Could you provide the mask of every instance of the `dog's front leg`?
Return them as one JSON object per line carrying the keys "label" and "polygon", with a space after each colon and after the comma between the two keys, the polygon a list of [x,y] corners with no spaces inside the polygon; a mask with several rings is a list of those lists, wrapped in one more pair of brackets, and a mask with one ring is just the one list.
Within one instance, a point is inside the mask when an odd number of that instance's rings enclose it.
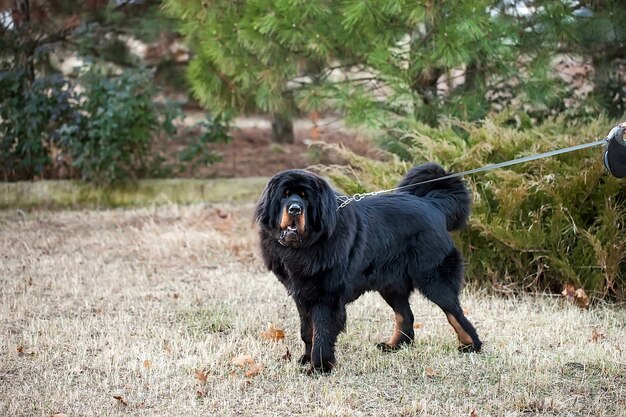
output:
{"label": "dog's front leg", "polygon": [[337,338],[339,334],[345,327],[346,316],[345,305],[340,302],[334,302],[332,303],[321,303],[314,305],[311,311],[311,318],[313,330],[313,342],[311,350],[311,366],[308,372],[330,372],[336,364],[334,351]]}
{"label": "dog's front leg", "polygon": [[310,310],[306,308],[303,304],[296,299],[296,305],[298,310],[300,321],[300,326],[301,338],[305,345],[305,351],[303,355],[299,358],[299,363],[303,365],[311,362],[311,352],[313,340],[313,329],[311,321],[311,314]]}

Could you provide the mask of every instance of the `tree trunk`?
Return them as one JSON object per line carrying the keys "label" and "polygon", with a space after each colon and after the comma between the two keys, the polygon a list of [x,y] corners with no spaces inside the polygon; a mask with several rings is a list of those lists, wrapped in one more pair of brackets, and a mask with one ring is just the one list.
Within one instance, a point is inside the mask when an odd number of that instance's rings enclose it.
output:
{"label": "tree trunk", "polygon": [[424,122],[433,127],[438,125],[439,107],[439,99],[437,96],[437,82],[439,78],[443,73],[442,69],[438,67],[432,67],[423,71],[416,77],[412,80],[411,89],[419,95],[421,102],[415,103],[414,112],[416,119]]}
{"label": "tree trunk", "polygon": [[[29,27],[30,23],[30,4],[29,0],[13,0],[11,10],[12,19],[14,26],[17,31],[24,31],[23,36],[30,35],[31,27]],[[34,46],[29,46],[26,48],[21,48],[18,44],[15,51],[17,66],[25,72],[25,83],[27,84],[22,87],[26,89],[34,82],[35,77],[34,68]],[[30,44],[30,42],[24,42],[26,45]]]}
{"label": "tree trunk", "polygon": [[273,143],[286,144],[290,144],[294,143],[294,131],[293,124],[291,118],[282,114],[276,113],[272,113],[272,132],[271,139]]}

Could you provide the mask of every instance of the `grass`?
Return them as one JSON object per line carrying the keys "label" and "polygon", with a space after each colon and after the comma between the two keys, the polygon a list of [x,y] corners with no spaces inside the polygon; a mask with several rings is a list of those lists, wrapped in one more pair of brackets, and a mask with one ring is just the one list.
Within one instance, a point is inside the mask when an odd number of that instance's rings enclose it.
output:
{"label": "grass", "polygon": [[139,207],[154,204],[186,204],[202,202],[230,202],[253,201],[260,193],[267,182],[267,178],[259,177],[243,178],[197,179],[144,179],[132,184],[119,185],[111,188],[97,187],[91,184],[76,180],[63,180],[7,182],[0,183],[0,209],[10,209],[14,207],[29,209],[45,207],[50,208],[72,208]]}
{"label": "grass", "polygon": [[[348,307],[348,328],[338,342],[338,366],[332,376],[307,377],[295,362],[301,351],[296,308],[276,279],[262,269],[255,253],[255,231],[250,222],[252,205],[223,205],[165,206],[149,209],[90,211],[0,211],[0,414],[16,416],[97,416],[206,415],[232,416],[287,415],[320,416],[422,415],[469,416],[474,409],[477,416],[626,416],[626,310],[620,306],[601,303],[586,311],[564,303],[560,298],[544,296],[497,298],[482,292],[466,292],[463,303],[486,345],[482,354],[457,354],[454,334],[438,308],[416,295],[411,301],[418,324],[415,345],[392,354],[381,353],[373,346],[392,332],[392,313],[379,296],[369,293]],[[258,366],[258,374],[246,377],[247,369],[231,363],[238,355],[249,355]],[[269,341],[260,336],[270,322],[285,331],[285,340]]]}

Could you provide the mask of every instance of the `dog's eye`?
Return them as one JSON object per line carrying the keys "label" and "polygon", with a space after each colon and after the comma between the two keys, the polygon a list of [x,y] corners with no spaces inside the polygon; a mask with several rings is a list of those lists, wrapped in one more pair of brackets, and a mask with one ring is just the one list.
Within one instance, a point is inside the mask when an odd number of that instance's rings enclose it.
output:
{"label": "dog's eye", "polygon": [[305,197],[305,193],[306,192],[302,191],[298,194],[300,194],[300,196],[304,198]]}
{"label": "dog's eye", "polygon": [[291,193],[291,191],[289,190],[285,190],[284,193],[285,196],[289,196]]}

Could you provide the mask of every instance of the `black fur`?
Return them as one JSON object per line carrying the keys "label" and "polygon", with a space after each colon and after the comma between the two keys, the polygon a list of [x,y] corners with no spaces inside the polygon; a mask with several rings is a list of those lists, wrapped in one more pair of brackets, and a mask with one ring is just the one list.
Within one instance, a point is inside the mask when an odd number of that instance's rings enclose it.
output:
{"label": "black fur", "polygon": [[[279,278],[295,301],[300,317],[302,338],[306,347],[300,363],[311,363],[310,370],[330,371],[335,364],[335,344],[338,334],[345,328],[346,314],[345,306],[367,291],[378,291],[396,314],[396,330],[389,342],[379,345],[386,350],[394,349],[413,340],[413,318],[408,299],[415,288],[441,308],[457,331],[463,350],[479,351],[482,344],[473,326],[464,316],[459,301],[463,278],[463,259],[453,244],[449,231],[458,229],[465,224],[470,210],[470,195],[462,179],[452,178],[407,188],[399,192],[367,197],[353,202],[338,210],[337,194],[323,178],[304,170],[290,170],[279,173],[270,180],[257,204],[253,218],[259,223],[261,250],[265,265]],[[412,168],[399,185],[404,186],[445,175],[443,168],[436,164],[430,163]],[[281,230],[281,217],[284,225],[292,221],[291,216],[284,217],[285,207],[295,202],[304,206],[303,219],[293,215],[293,224],[304,219],[304,230],[295,232],[295,227]],[[284,239],[285,234],[291,234],[290,239]]]}

